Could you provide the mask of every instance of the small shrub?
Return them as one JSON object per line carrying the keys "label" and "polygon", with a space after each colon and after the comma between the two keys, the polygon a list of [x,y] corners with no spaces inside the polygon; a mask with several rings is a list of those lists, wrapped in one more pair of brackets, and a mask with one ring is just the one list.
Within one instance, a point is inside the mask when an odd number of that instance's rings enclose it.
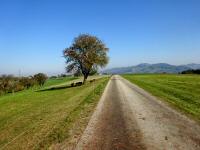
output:
{"label": "small shrub", "polygon": [[43,74],[44,73],[39,73],[35,75],[34,76],[35,81],[39,84],[37,85],[43,86],[45,82],[48,78],[47,75]]}
{"label": "small shrub", "polygon": [[24,88],[30,89],[29,88],[34,86],[35,84],[35,80],[33,78],[23,77],[19,80],[19,85],[20,83],[23,87],[24,85]]}
{"label": "small shrub", "polygon": [[23,85],[19,84],[16,84],[14,91],[17,92],[21,91],[25,89]]}

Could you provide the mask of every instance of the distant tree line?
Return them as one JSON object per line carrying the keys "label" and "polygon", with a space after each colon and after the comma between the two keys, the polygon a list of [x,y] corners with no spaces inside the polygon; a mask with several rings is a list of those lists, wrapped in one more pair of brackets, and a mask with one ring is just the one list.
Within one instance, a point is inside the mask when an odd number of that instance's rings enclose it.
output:
{"label": "distant tree line", "polygon": [[21,91],[25,89],[28,89],[35,86],[43,86],[48,77],[44,74],[42,73],[38,73],[33,76],[25,77],[15,77],[12,75],[4,75],[0,76],[0,95],[8,93],[11,93]]}
{"label": "distant tree line", "polygon": [[60,74],[58,75],[54,75],[49,77],[50,79],[54,79],[61,78],[70,77],[72,75]]}
{"label": "distant tree line", "polygon": [[190,70],[186,70],[180,73],[183,74],[200,74],[200,69],[195,69],[197,70],[191,69]]}
{"label": "distant tree line", "polygon": [[[82,76],[82,72],[81,74],[80,70],[76,72],[72,75],[73,74],[61,74],[55,75],[48,77],[51,79],[57,79],[60,78],[58,79],[62,78],[74,76],[74,77],[78,77]],[[89,74],[90,76],[95,75],[99,75],[98,70],[96,68],[92,68]]]}

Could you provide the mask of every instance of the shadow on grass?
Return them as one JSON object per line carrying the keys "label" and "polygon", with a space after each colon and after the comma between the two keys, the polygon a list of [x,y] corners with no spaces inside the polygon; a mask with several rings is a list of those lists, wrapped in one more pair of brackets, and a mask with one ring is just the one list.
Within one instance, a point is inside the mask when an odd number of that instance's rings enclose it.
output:
{"label": "shadow on grass", "polygon": [[[55,87],[57,86],[53,87],[47,88],[35,91],[38,92],[42,92],[47,91],[58,90],[70,88],[73,88],[73,86],[69,85],[65,85],[67,86],[59,86]],[[75,86],[74,85],[74,87],[75,87]]]}
{"label": "shadow on grass", "polygon": [[[76,82],[74,83],[70,84],[72,85],[58,86],[51,87],[47,88],[49,87],[42,89],[35,91],[37,92],[42,92],[47,91],[58,90],[70,88],[73,88],[85,85],[81,82]],[[89,83],[90,84],[96,81],[96,79],[92,79],[94,80],[90,80],[85,83],[88,84]]]}

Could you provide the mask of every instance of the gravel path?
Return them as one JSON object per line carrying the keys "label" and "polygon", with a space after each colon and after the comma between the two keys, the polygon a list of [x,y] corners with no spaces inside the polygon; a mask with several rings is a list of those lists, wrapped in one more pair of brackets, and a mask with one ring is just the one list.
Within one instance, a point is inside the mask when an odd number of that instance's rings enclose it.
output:
{"label": "gravel path", "polygon": [[145,149],[154,150],[200,150],[200,126],[195,122],[171,108],[166,104],[158,100],[142,89],[133,84],[119,76],[116,75],[111,78],[97,107],[82,137],[77,145],[76,149],[79,150],[141,150]]}

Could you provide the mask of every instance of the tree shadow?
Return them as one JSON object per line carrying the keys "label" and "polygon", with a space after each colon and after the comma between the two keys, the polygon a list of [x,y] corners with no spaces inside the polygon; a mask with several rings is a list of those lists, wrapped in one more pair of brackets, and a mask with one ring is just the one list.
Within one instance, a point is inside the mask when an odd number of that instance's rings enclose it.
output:
{"label": "tree shadow", "polygon": [[[71,88],[79,87],[85,85],[81,82],[75,82],[68,85],[62,86],[55,86],[51,87],[47,88],[49,87],[46,88],[37,90],[36,92],[42,92],[47,91],[60,90],[64,89]],[[86,84],[90,83],[90,84],[95,81],[97,80],[95,79],[91,80],[90,80],[86,82]]]}
{"label": "tree shadow", "polygon": [[67,85],[65,86],[59,86],[55,87],[57,86],[53,87],[47,88],[35,91],[38,92],[50,91],[55,90],[60,90],[70,88],[72,88],[76,86]]}

